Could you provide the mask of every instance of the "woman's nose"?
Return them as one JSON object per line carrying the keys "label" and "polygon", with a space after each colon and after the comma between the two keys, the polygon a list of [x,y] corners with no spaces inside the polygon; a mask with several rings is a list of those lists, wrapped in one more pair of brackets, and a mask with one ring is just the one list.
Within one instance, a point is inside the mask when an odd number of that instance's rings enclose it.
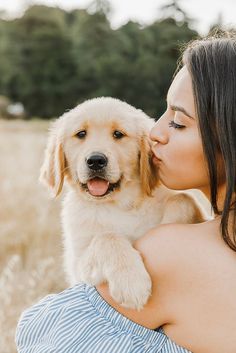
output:
{"label": "woman's nose", "polygon": [[165,126],[165,122],[163,119],[163,115],[155,124],[151,130],[150,133],[150,139],[155,142],[161,143],[162,144],[166,144],[168,141],[168,135],[167,130]]}

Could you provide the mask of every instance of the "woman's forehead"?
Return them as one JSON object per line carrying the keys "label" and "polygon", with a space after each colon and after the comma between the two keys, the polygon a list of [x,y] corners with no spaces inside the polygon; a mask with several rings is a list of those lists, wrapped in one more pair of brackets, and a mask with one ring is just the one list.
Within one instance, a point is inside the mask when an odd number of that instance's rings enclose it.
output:
{"label": "woman's forehead", "polygon": [[192,92],[192,84],[190,75],[185,65],[177,74],[174,79],[169,89],[168,94],[170,96],[179,94],[180,96],[181,94],[182,93],[189,93],[189,91]]}
{"label": "woman's forehead", "polygon": [[192,82],[191,77],[188,70],[186,66],[184,66],[177,74],[174,79],[169,89],[167,96],[167,100],[170,105],[173,105],[182,106],[192,114],[192,116],[195,116],[194,101],[193,91],[192,86]]}

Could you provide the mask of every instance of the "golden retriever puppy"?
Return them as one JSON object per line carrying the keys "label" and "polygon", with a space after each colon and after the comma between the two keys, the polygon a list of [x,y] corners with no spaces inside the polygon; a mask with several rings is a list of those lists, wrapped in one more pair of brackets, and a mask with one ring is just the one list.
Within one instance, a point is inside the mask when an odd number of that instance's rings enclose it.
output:
{"label": "golden retriever puppy", "polygon": [[111,295],[118,302],[127,307],[141,309],[147,301],[151,291],[151,280],[145,268],[140,255],[132,246],[132,242],[143,235],[150,229],[161,223],[177,222],[182,223],[196,223],[204,220],[204,214],[194,199],[186,194],[169,190],[158,182],[158,172],[152,162],[152,156],[148,134],[154,123],[145,113],[117,99],[106,97],[102,97],[86,101],[65,114],[53,123],[45,155],[45,159],[41,171],[41,178],[50,188],[55,196],[61,192],[65,178],[68,189],[63,201],[62,218],[64,241],[65,269],[71,285],[83,281],[92,285],[96,285],[104,281],[108,282]]}

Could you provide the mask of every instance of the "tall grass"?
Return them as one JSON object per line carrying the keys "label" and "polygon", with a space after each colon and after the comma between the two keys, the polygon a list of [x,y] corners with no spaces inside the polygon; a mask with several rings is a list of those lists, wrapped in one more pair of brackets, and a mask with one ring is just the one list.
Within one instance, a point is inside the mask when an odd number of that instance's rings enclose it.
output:
{"label": "tall grass", "polygon": [[62,266],[62,249],[59,211],[61,206],[59,200],[50,200],[46,191],[38,182],[39,171],[42,161],[48,124],[44,122],[0,121],[0,353],[16,353],[14,339],[16,324],[22,311],[43,296],[51,292],[57,292],[66,287]]}

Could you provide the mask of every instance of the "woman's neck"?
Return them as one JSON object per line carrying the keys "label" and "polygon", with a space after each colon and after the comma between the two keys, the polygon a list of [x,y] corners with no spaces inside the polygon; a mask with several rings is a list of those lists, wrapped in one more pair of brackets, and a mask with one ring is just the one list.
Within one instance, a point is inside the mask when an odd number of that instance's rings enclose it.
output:
{"label": "woman's neck", "polygon": [[[223,210],[224,206],[225,199],[226,193],[226,186],[225,184],[218,186],[217,195],[217,202],[218,210],[221,211]],[[200,188],[200,189],[209,201],[211,204],[211,197],[210,188],[206,187],[207,188]],[[219,216],[215,214],[215,218],[217,216]]]}

